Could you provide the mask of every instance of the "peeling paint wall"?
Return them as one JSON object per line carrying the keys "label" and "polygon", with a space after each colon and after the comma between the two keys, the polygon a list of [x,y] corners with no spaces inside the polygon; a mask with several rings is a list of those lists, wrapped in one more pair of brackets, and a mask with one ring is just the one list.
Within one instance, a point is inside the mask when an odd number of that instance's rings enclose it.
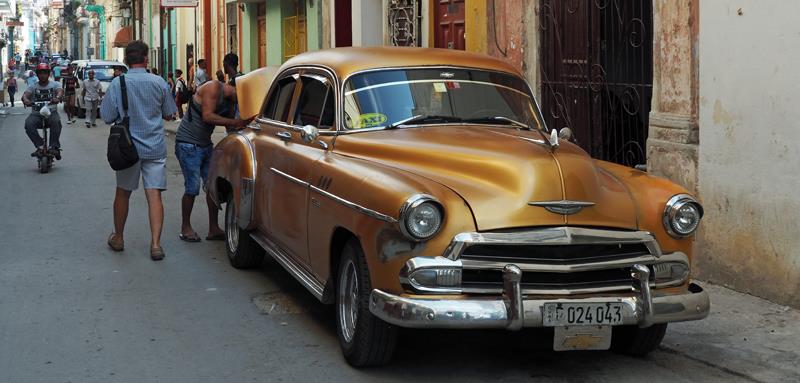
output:
{"label": "peeling paint wall", "polygon": [[[700,128],[699,173],[699,192],[707,212],[698,239],[696,259],[700,277],[782,303],[800,307],[800,127],[800,26],[796,23],[800,10],[800,2],[767,2],[752,0],[704,1],[700,3],[699,66],[699,124]],[[672,98],[687,97],[682,93],[668,94],[661,104],[684,108]]]}
{"label": "peeling paint wall", "polygon": [[488,1],[487,17],[488,15],[488,42],[487,46],[489,54],[507,61],[519,69],[523,70],[525,28],[523,21],[525,14],[525,3],[532,3],[533,0],[514,0],[496,1]]}

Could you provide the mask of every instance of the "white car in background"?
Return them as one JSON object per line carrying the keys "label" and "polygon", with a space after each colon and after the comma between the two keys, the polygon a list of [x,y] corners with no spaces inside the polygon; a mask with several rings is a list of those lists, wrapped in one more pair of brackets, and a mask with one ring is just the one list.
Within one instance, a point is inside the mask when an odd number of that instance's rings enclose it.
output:
{"label": "white car in background", "polygon": [[77,114],[79,118],[85,118],[85,102],[81,95],[83,88],[83,83],[88,77],[89,70],[94,70],[96,79],[100,81],[103,92],[106,91],[113,77],[114,68],[121,68],[124,74],[129,69],[124,63],[116,61],[86,60],[77,60],[72,63],[77,64],[76,69],[76,76],[78,80],[78,85],[76,91],[76,95],[78,110]]}

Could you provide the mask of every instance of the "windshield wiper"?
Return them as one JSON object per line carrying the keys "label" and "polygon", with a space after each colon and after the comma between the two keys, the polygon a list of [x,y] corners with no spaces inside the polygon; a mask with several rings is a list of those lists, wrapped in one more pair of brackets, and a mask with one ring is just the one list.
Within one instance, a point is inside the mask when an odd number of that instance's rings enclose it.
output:
{"label": "windshield wiper", "polygon": [[445,123],[450,122],[460,122],[464,120],[459,117],[454,116],[434,115],[416,115],[411,117],[395,122],[386,126],[385,129],[393,129],[404,125],[419,124],[429,122],[441,122]]}
{"label": "windshield wiper", "polygon": [[531,130],[530,126],[524,123],[506,117],[500,116],[487,116],[483,117],[468,119],[464,120],[464,122],[470,122],[474,123],[481,122],[506,122],[523,129]]}

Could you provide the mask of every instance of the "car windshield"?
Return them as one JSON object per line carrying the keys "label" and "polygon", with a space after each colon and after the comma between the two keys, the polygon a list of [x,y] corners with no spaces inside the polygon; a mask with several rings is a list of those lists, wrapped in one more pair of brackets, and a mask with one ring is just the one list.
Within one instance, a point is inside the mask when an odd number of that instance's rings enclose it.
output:
{"label": "car windshield", "polygon": [[106,82],[110,82],[113,78],[114,66],[110,65],[103,65],[101,66],[90,66],[84,70],[84,80],[88,78],[88,74],[89,70],[93,70],[95,73],[95,79]]}
{"label": "car windshield", "polygon": [[524,80],[516,76],[501,73],[471,69],[435,68],[373,71],[354,75],[346,82],[344,90],[344,125],[346,129],[354,130],[367,128],[394,127],[407,123],[412,126],[428,123],[477,123],[509,125],[519,127],[525,124],[535,129],[540,128],[538,112]]}

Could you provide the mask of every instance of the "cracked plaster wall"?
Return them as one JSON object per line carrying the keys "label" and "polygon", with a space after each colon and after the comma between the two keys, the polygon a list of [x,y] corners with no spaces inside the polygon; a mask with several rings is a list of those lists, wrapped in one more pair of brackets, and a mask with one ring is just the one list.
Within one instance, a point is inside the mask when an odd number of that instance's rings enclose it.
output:
{"label": "cracked plaster wall", "polygon": [[800,2],[765,3],[754,0],[704,1],[700,3],[699,66],[699,191],[707,213],[698,237],[696,263],[700,277],[782,303],[800,307],[800,126],[800,94],[797,89],[800,84],[800,28],[795,17],[800,13]]}

